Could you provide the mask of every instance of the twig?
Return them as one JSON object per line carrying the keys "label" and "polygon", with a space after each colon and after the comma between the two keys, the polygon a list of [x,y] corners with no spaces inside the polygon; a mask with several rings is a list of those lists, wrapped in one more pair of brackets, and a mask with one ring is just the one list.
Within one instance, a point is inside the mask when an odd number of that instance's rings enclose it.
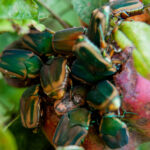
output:
{"label": "twig", "polygon": [[69,28],[69,25],[67,24],[58,16],[48,7],[42,2],[39,0],[36,1],[46,9],[49,11],[47,12],[50,12],[53,17],[65,28]]}
{"label": "twig", "polygon": [[5,131],[17,120],[20,116],[21,115],[17,115],[16,117],[5,126],[3,130]]}

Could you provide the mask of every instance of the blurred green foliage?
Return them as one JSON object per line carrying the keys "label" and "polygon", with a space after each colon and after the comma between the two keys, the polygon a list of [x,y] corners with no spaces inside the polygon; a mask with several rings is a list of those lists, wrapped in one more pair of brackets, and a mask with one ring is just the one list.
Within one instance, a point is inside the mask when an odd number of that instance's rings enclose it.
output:
{"label": "blurred green foliage", "polygon": [[10,119],[14,119],[12,118],[19,113],[19,106],[20,102],[19,101],[22,94],[24,90],[24,89],[15,88],[8,85],[2,77],[2,74],[0,74],[0,124],[4,124],[8,122],[9,122]]}
{"label": "blurred green foliage", "polygon": [[2,52],[2,51],[5,47],[13,42],[18,39],[19,39],[20,36],[15,33],[12,33],[7,32],[0,34],[0,52]]}
{"label": "blurred green foliage", "polygon": [[110,1],[108,0],[72,0],[73,5],[75,10],[76,10],[77,14],[79,15],[82,20],[83,21],[87,24],[89,23],[92,11],[97,8],[98,8],[108,2]]}
{"label": "blurred green foliage", "polygon": [[149,0],[143,0],[142,2],[146,5],[148,5],[150,2]]}
{"label": "blurred green foliage", "polygon": [[[44,4],[46,4],[48,8],[49,8],[62,19],[71,26],[80,26],[80,23],[78,15],[76,13],[73,8],[72,4],[70,0],[41,0]],[[39,6],[39,19],[42,24],[46,25],[46,27],[47,27],[54,30],[55,31],[62,30],[63,28],[56,19],[54,19],[50,13],[44,8],[40,5]]]}
{"label": "blurred green foliage", "polygon": [[136,149],[139,150],[149,150],[150,148],[150,142],[147,142],[140,144],[138,148]]}
{"label": "blurred green foliage", "polygon": [[16,142],[14,138],[14,137],[11,132],[7,130],[8,131],[4,131],[0,126],[0,150],[17,150],[17,147]]}
{"label": "blurred green foliage", "polygon": [[50,144],[46,138],[43,134],[41,130],[39,129],[37,132],[31,129],[27,129],[22,126],[21,120],[20,118],[16,120],[9,128],[9,129],[13,134],[15,137],[17,145],[19,150],[54,150],[52,146]]}
{"label": "blurred green foliage", "polygon": [[1,0],[0,3],[0,19],[21,19],[19,20],[26,19],[37,19],[38,17],[38,5],[32,0],[25,0],[27,1],[23,0]]}
{"label": "blurred green foliage", "polygon": [[118,45],[123,49],[126,47],[134,47],[133,54],[134,61],[134,65],[136,69],[140,74],[146,78],[150,79],[149,75],[150,73],[149,66],[150,68],[150,61],[149,57],[150,51],[149,47],[150,37],[150,27],[148,24],[141,22],[128,22],[126,21],[119,26],[119,30],[115,33],[115,40],[116,40]]}

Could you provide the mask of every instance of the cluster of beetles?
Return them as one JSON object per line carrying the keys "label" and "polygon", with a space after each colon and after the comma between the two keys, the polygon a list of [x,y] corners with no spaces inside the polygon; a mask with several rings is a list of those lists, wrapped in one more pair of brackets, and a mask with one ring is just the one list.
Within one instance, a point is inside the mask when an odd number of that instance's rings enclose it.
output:
{"label": "cluster of beetles", "polygon": [[[8,84],[17,87],[27,87],[21,98],[20,109],[22,125],[27,128],[38,128],[42,123],[44,111],[43,105],[53,105],[56,114],[61,117],[56,129],[53,139],[53,144],[57,146],[74,145],[79,145],[82,143],[88,132],[89,127],[93,124],[97,124],[97,129],[100,136],[109,148],[119,148],[127,144],[129,136],[126,124],[121,120],[122,116],[120,114],[121,102],[121,98],[118,91],[113,82],[112,76],[119,71],[123,61],[126,61],[118,58],[113,59],[114,54],[121,55],[122,51],[115,43],[111,35],[117,27],[124,19],[136,14],[142,14],[144,7],[143,3],[138,0],[115,0],[97,9],[92,12],[91,19],[88,28],[82,27],[70,28],[55,32],[47,29],[41,33],[32,27],[30,33],[25,35],[20,39],[5,49],[0,56],[0,70]],[[115,19],[115,25],[112,26],[110,22]]]}

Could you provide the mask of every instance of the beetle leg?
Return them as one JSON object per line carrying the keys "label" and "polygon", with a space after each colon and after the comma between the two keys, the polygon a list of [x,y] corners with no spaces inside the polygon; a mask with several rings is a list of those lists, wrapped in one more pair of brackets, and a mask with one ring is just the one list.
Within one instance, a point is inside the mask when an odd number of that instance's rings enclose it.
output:
{"label": "beetle leg", "polygon": [[107,47],[107,43],[105,41],[104,33],[101,25],[99,26],[100,34],[100,48],[105,49]]}
{"label": "beetle leg", "polygon": [[128,112],[124,109],[123,108],[123,113],[122,117],[125,117],[126,114],[137,115],[139,114],[132,112]]}
{"label": "beetle leg", "polygon": [[73,94],[73,83],[71,79],[69,77],[69,82],[68,80],[70,87],[70,92],[69,90],[70,94],[69,93],[70,96],[70,100],[72,100]]}
{"label": "beetle leg", "polygon": [[122,61],[119,59],[113,59],[112,62],[114,64],[122,64]]}
{"label": "beetle leg", "polygon": [[110,54],[109,53],[110,59],[114,54],[115,50],[113,49],[111,49]]}
{"label": "beetle leg", "polygon": [[129,14],[125,11],[124,11],[121,13],[121,17],[125,19],[129,17]]}
{"label": "beetle leg", "polygon": [[126,116],[126,114],[137,115],[137,113],[131,112],[127,112],[127,111],[123,109],[123,114],[121,115],[119,108],[117,111],[118,114],[117,115],[109,113],[111,114],[107,115],[104,115],[103,118],[111,118],[115,117],[118,118],[125,118]]}

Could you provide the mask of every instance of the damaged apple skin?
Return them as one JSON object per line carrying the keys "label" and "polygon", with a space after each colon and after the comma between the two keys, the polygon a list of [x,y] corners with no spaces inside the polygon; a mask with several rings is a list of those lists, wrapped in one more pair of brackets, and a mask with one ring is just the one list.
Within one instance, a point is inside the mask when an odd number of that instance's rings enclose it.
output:
{"label": "damaged apple skin", "polygon": [[134,67],[132,57],[130,57],[127,61],[122,67],[121,72],[117,73],[114,77],[114,81],[117,88],[122,96],[122,109],[126,111],[127,112],[131,112],[131,114],[127,117],[126,121],[134,128],[136,129],[136,131],[145,136],[145,139],[149,140],[150,136],[150,81],[146,79],[137,73]]}

